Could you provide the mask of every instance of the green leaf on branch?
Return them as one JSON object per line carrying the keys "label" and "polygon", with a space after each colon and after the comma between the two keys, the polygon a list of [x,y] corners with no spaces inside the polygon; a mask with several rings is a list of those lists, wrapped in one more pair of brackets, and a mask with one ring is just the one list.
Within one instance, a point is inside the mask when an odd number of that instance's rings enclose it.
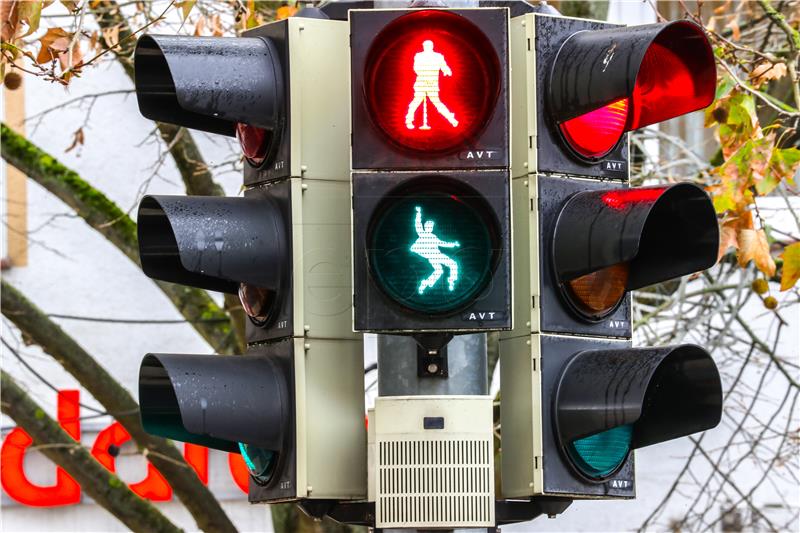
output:
{"label": "green leaf on branch", "polygon": [[800,149],[792,147],[784,149],[774,148],[770,157],[768,165],[762,179],[756,180],[755,184],[756,190],[760,196],[766,195],[771,192],[783,181],[791,185],[794,181],[794,175],[800,165]]}
{"label": "green leaf on branch", "polygon": [[24,22],[28,27],[27,31],[20,37],[24,37],[30,35],[39,29],[41,14],[43,5],[43,1],[21,1],[23,2],[16,2],[17,16],[20,22]]}

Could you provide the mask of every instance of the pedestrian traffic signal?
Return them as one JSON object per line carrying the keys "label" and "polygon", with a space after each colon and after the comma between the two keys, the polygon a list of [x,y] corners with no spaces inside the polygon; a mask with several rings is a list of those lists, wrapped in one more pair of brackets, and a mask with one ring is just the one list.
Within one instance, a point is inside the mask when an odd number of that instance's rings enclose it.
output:
{"label": "pedestrian traffic signal", "polygon": [[[367,51],[364,67],[364,99],[370,118],[387,139],[406,149],[427,154],[459,148],[482,132],[493,115],[501,87],[500,78],[502,73],[497,53],[486,53],[495,49],[487,37],[475,23],[456,13],[438,10],[407,12],[383,26]],[[353,19],[358,32],[364,21],[357,14]],[[369,19],[375,20],[375,14],[370,14]]]}
{"label": "pedestrian traffic signal", "polygon": [[142,36],[135,57],[137,99],[143,115],[156,120],[239,138],[245,167],[243,197],[175,196],[145,196],[138,210],[138,237],[142,269],[154,279],[238,295],[246,315],[247,353],[239,356],[148,354],[141,365],[139,385],[143,427],[153,434],[241,454],[251,476],[249,499],[254,502],[302,500],[352,500],[366,497],[366,436],[363,405],[363,345],[351,330],[350,219],[346,130],[349,117],[347,106],[333,106],[318,97],[319,80],[324,80],[328,97],[347,102],[348,86],[346,71],[348,26],[345,21],[290,19],[253,29],[240,38]]}
{"label": "pedestrian traffic signal", "polygon": [[477,9],[351,10],[352,160],[354,255],[354,322],[356,331],[473,331],[507,328],[511,326],[509,228],[508,8]]}
{"label": "pedestrian traffic signal", "polygon": [[515,328],[501,336],[501,368],[502,484],[504,497],[634,498],[635,494],[633,450],[717,426],[721,415],[721,382],[714,361],[705,349],[692,345],[634,349],[631,342],[631,291],[708,268],[716,262],[719,237],[718,222],[709,196],[699,187],[691,183],[629,188],[627,131],[705,107],[714,99],[715,71],[713,55],[701,28],[687,21],[624,28],[602,23],[535,14],[511,20],[512,108],[518,109],[512,130],[514,162],[512,186],[515,288]]}

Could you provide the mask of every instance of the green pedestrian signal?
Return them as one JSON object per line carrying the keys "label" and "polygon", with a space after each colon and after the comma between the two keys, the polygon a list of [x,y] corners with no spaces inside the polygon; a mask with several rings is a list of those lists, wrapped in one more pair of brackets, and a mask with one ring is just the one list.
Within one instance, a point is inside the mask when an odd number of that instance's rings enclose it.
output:
{"label": "green pedestrian signal", "polygon": [[415,227],[418,237],[409,250],[429,261],[434,270],[429,276],[421,281],[418,287],[418,292],[421,296],[426,289],[435,285],[442,276],[443,272],[443,265],[447,267],[449,274],[447,278],[448,291],[454,291],[459,269],[458,262],[442,252],[440,248],[457,248],[461,246],[458,241],[448,242],[443,241],[434,234],[434,220],[427,220],[423,225],[422,220],[422,206],[416,206]]}
{"label": "green pedestrian signal", "polygon": [[433,314],[455,312],[474,300],[488,284],[496,264],[498,234],[496,221],[491,220],[490,211],[481,197],[462,188],[429,186],[424,189],[389,195],[376,211],[368,238],[370,267],[382,291],[392,299],[411,310]]}

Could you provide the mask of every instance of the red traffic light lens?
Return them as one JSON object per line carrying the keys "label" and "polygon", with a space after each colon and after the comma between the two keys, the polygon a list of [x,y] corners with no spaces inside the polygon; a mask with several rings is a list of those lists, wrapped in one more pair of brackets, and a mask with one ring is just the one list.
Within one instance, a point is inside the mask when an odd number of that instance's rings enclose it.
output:
{"label": "red traffic light lens", "polygon": [[271,139],[271,134],[267,130],[242,123],[237,123],[236,130],[236,135],[240,143],[241,148],[245,157],[252,166],[260,166],[266,158],[268,153]]}
{"label": "red traffic light lens", "polygon": [[571,280],[566,283],[566,294],[571,304],[585,317],[591,320],[600,320],[613,311],[622,299],[625,293],[628,280],[629,270],[629,263],[619,263]]}
{"label": "red traffic light lens", "polygon": [[561,131],[570,146],[583,157],[595,159],[605,155],[615,147],[625,131],[625,126],[628,116],[628,99],[624,98],[600,108],[559,124]]}
{"label": "red traffic light lens", "polygon": [[254,324],[261,326],[266,325],[270,319],[275,306],[276,300],[274,292],[264,288],[249,284],[240,283],[238,295],[244,311]]}
{"label": "red traffic light lens", "polygon": [[402,147],[418,151],[447,152],[465,145],[482,130],[493,112],[500,88],[500,65],[496,52],[484,33],[473,23],[458,14],[439,10],[420,10],[400,17],[385,27],[372,42],[366,64],[364,90],[371,117],[377,126],[393,141]]}

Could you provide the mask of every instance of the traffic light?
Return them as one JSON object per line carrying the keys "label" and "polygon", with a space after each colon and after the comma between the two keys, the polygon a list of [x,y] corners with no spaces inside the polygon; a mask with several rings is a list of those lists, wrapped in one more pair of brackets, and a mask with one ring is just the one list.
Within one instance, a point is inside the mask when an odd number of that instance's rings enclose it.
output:
{"label": "traffic light", "polygon": [[144,428],[153,434],[241,454],[251,476],[249,499],[253,502],[304,500],[343,501],[366,497],[366,435],[363,404],[363,349],[360,337],[351,331],[349,168],[348,109],[319,97],[318,88],[325,83],[326,97],[344,103],[348,98],[347,57],[348,24],[344,21],[292,18],[253,29],[238,38],[143,36],[137,45],[135,59],[137,97],[142,114],[149,118],[207,132],[239,138],[245,167],[243,197],[146,196],[139,205],[138,224],[142,269],[150,278],[238,295],[246,314],[247,353],[235,356],[148,353],[140,368],[139,397]]}
{"label": "traffic light", "polygon": [[472,9],[350,10],[351,45],[354,326],[357,331],[414,332],[499,330],[510,328],[510,269],[508,32],[509,10],[505,8]]}
{"label": "traffic light", "polygon": [[713,102],[715,87],[715,66],[712,52],[701,28],[688,20],[627,28],[584,20],[533,14],[511,20],[512,107],[516,110],[512,126],[512,193],[515,290],[514,329],[501,334],[502,497],[634,498],[634,449],[715,427],[721,416],[721,382],[714,361],[705,349],[692,345],[632,349],[630,291],[708,268],[716,262],[719,234],[715,211],[705,191],[691,183],[630,188],[627,132],[702,108]]}
{"label": "traffic light", "polygon": [[[411,375],[397,376],[399,383],[411,382],[420,385],[416,396],[401,385],[391,395],[383,385],[370,418],[369,498],[376,528],[440,528],[491,527],[496,526],[492,416],[492,400],[481,372],[475,371],[474,388],[457,396],[457,373],[465,366],[453,355],[466,345],[465,336],[451,341],[453,334],[511,328],[509,87],[508,42],[509,8],[419,9],[350,10],[351,49],[354,330],[413,335],[416,343],[387,336],[378,343],[400,360],[416,363]],[[485,339],[471,339],[471,363],[485,368]],[[422,380],[451,380],[439,389]]]}

